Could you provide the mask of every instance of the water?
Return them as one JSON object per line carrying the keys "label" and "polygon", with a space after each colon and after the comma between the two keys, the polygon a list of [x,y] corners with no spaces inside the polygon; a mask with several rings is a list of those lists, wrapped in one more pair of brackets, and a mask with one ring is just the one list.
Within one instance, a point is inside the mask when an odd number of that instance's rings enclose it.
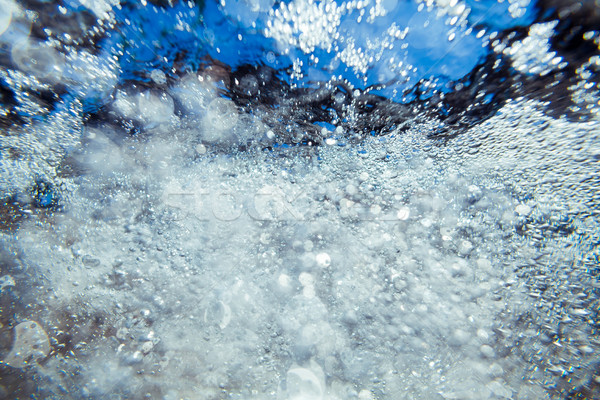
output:
{"label": "water", "polygon": [[595,2],[513,1],[239,1],[30,1],[0,0],[0,360],[0,398],[89,399],[595,399],[600,391],[598,270],[600,159],[599,123],[600,7]]}

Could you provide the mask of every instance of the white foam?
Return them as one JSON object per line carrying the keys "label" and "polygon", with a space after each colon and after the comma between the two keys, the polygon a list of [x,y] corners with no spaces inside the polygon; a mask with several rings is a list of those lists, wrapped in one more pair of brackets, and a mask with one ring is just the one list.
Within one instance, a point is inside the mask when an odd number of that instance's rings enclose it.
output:
{"label": "white foam", "polygon": [[[109,125],[82,129],[81,106],[77,101],[20,133],[0,136],[3,145],[25,155],[21,160],[2,160],[3,187],[26,188],[38,174],[61,186],[61,212],[34,215],[20,223],[19,233],[1,232],[2,241],[30,276],[43,280],[43,289],[29,287],[48,311],[92,312],[104,317],[107,326],[92,334],[81,317],[77,325],[86,335],[77,361],[54,354],[43,365],[53,379],[46,384],[68,387],[76,398],[134,397],[158,386],[164,398],[219,397],[224,391],[241,398],[317,399],[382,398],[545,398],[539,374],[551,373],[542,368],[530,373],[531,363],[520,358],[534,346],[545,359],[573,363],[593,357],[596,344],[589,336],[579,335],[577,352],[569,353],[539,340],[545,321],[557,313],[540,311],[543,305],[515,271],[533,267],[553,278],[544,283],[560,294],[576,283],[584,240],[573,245],[573,237],[543,236],[543,246],[532,236],[517,234],[514,227],[527,219],[592,214],[595,188],[588,178],[597,175],[593,144],[598,138],[597,124],[575,123],[543,115],[540,104],[525,100],[509,102],[493,117],[438,148],[427,137],[439,131],[439,121],[417,120],[407,131],[382,138],[367,137],[357,145],[338,146],[351,131],[338,126],[326,146],[264,151],[251,147],[242,153],[230,149],[252,137],[274,140],[287,122],[267,127],[218,94],[208,75],[190,74],[168,85],[154,72],[161,91],[130,89],[117,91],[110,112],[143,125],[145,134],[130,136]],[[393,2],[322,3],[295,1],[268,17],[281,24],[270,33],[285,45],[324,51],[337,40],[336,14],[382,17]],[[65,82],[80,93],[111,91],[117,79],[113,69],[103,74],[91,65],[106,58],[73,50],[63,71]],[[358,34],[335,54],[361,69],[377,63]],[[382,34],[394,41],[419,40],[419,24],[444,22],[435,18],[434,2],[427,2],[432,8],[412,21],[412,32],[401,27]],[[18,366],[48,354],[43,345],[37,354],[24,344],[4,361]],[[69,151],[82,171],[74,176],[58,176],[55,168]],[[43,82],[15,72],[2,77],[14,87],[43,87]],[[567,317],[583,324],[591,312],[575,295]],[[468,12],[462,1],[437,1],[452,17]],[[593,218],[576,220],[581,232],[598,232]],[[239,83],[243,93],[252,95],[257,87],[251,78]],[[248,3],[248,16],[264,12],[262,3]],[[46,343],[39,329],[29,326],[36,343]],[[423,35],[447,32],[439,26],[423,30]],[[315,28],[304,13],[315,13]],[[438,43],[421,44],[438,52]],[[19,277],[19,290],[30,283]],[[52,324],[64,317],[48,316]]]}

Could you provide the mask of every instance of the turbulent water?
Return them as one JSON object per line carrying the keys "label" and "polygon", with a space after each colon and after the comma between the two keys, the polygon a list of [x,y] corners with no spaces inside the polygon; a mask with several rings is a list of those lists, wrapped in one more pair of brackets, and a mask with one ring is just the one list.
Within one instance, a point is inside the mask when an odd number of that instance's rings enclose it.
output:
{"label": "turbulent water", "polygon": [[600,399],[600,269],[600,5],[599,1],[513,0],[291,0],[182,1],[178,0],[0,0],[0,399],[276,399],[280,400],[389,399]]}

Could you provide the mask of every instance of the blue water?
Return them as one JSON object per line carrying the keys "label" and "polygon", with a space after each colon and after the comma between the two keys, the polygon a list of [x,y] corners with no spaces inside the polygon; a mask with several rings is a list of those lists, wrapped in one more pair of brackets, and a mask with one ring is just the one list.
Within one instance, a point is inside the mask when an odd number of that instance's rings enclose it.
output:
{"label": "blue water", "polygon": [[[316,80],[326,81],[332,76],[340,76],[359,88],[388,83],[380,92],[396,101],[402,101],[403,93],[422,79],[433,80],[437,89],[446,90],[448,82],[462,78],[492,50],[487,46],[489,33],[519,26],[527,26],[535,19],[536,7],[531,3],[521,17],[514,17],[507,11],[511,3],[492,0],[465,2],[471,9],[466,26],[457,29],[454,41],[447,40],[453,26],[447,24],[447,17],[437,17],[436,12],[418,11],[418,3],[414,1],[400,1],[383,17],[379,17],[372,23],[356,21],[358,11],[343,15],[340,31],[356,39],[356,46],[365,46],[367,39],[382,34],[393,22],[400,27],[411,26],[406,41],[408,47],[385,50],[380,61],[370,62],[367,73],[359,73],[339,59],[331,69],[335,54],[318,48],[309,55],[297,48],[290,48],[288,54],[282,54],[275,40],[263,36],[268,12],[252,12],[249,5],[242,1],[229,3],[224,7],[215,0],[203,3],[178,2],[172,7],[160,7],[150,4],[144,6],[136,1],[122,2],[122,7],[113,9],[118,29],[110,30],[110,37],[104,39],[98,44],[107,57],[118,56],[121,82],[141,79],[145,72],[158,68],[169,75],[174,65],[194,71],[210,57],[229,66],[233,69],[242,64],[267,65],[282,71],[281,78],[301,85],[308,85]],[[383,80],[379,68],[391,59],[412,65],[408,82],[399,82],[392,78]],[[310,75],[293,81],[287,72],[295,59],[310,67]],[[69,12],[78,12],[83,8],[78,1],[70,1]],[[318,57],[319,63],[311,62],[311,57]],[[477,37],[480,31],[486,32]]]}

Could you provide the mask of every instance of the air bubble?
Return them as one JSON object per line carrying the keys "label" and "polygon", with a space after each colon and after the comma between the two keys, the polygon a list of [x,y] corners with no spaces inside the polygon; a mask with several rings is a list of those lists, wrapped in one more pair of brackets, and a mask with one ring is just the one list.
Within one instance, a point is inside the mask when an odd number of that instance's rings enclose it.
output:
{"label": "air bubble", "polygon": [[9,275],[5,275],[1,277],[0,278],[0,293],[2,293],[3,292],[5,287],[14,286],[15,286],[15,282],[13,277]]}
{"label": "air bubble", "polygon": [[410,215],[410,211],[409,208],[405,207],[401,207],[397,212],[396,216],[397,216],[398,219],[403,221],[408,219]]}
{"label": "air bubble", "polygon": [[20,43],[16,43],[13,47],[11,53],[12,61],[23,71],[39,78],[59,79],[62,75],[64,67],[64,57],[53,48],[47,44],[28,41],[25,41]]}
{"label": "air bubble", "polygon": [[16,8],[16,4],[11,0],[0,0],[0,36],[7,30],[11,23],[13,13]]}
{"label": "air bubble", "polygon": [[331,263],[331,257],[326,253],[320,253],[316,255],[316,261],[319,266],[325,268],[325,267],[329,267]]}
{"label": "air bubble", "polygon": [[174,109],[174,103],[172,98],[168,94],[164,93],[156,94],[147,91],[138,95],[139,110],[145,120],[149,122],[160,123],[169,121],[173,115]]}
{"label": "air bubble", "polygon": [[202,144],[199,144],[195,146],[196,153],[200,154],[201,155],[206,154],[207,150],[207,148],[206,146]]}
{"label": "air bubble", "polygon": [[480,347],[480,351],[483,356],[487,358],[494,358],[495,356],[495,352],[493,348],[491,346],[487,345],[483,345]]}
{"label": "air bubble", "polygon": [[162,85],[166,83],[167,82],[165,73],[160,70],[156,69],[151,72],[151,79],[156,83],[160,85]]}
{"label": "air bubble", "polygon": [[257,95],[259,87],[258,81],[254,75],[248,74],[241,78],[235,87],[235,91],[245,96],[251,97]]}
{"label": "air bubble", "polygon": [[222,98],[217,98],[210,102],[204,121],[204,126],[203,139],[209,142],[219,142],[230,138],[230,131],[236,124],[238,120],[238,113],[232,101]]}
{"label": "air bubble", "polygon": [[14,344],[8,355],[1,362],[15,368],[23,368],[30,364],[35,360],[46,357],[50,351],[49,339],[46,333],[40,325],[34,321],[25,321],[14,327]]}
{"label": "air bubble", "polygon": [[515,207],[515,211],[520,215],[529,215],[531,212],[531,207],[528,206],[524,204],[519,204],[519,205]]}
{"label": "air bubble", "polygon": [[221,301],[217,301],[205,309],[204,316],[204,321],[209,324],[213,324],[219,326],[220,329],[225,329],[230,323],[232,314],[231,309],[229,305]]}
{"label": "air bubble", "polygon": [[325,389],[324,376],[322,370],[315,362],[311,360],[310,368],[303,368],[295,366],[287,371],[285,383],[285,395],[287,400],[323,400]]}

